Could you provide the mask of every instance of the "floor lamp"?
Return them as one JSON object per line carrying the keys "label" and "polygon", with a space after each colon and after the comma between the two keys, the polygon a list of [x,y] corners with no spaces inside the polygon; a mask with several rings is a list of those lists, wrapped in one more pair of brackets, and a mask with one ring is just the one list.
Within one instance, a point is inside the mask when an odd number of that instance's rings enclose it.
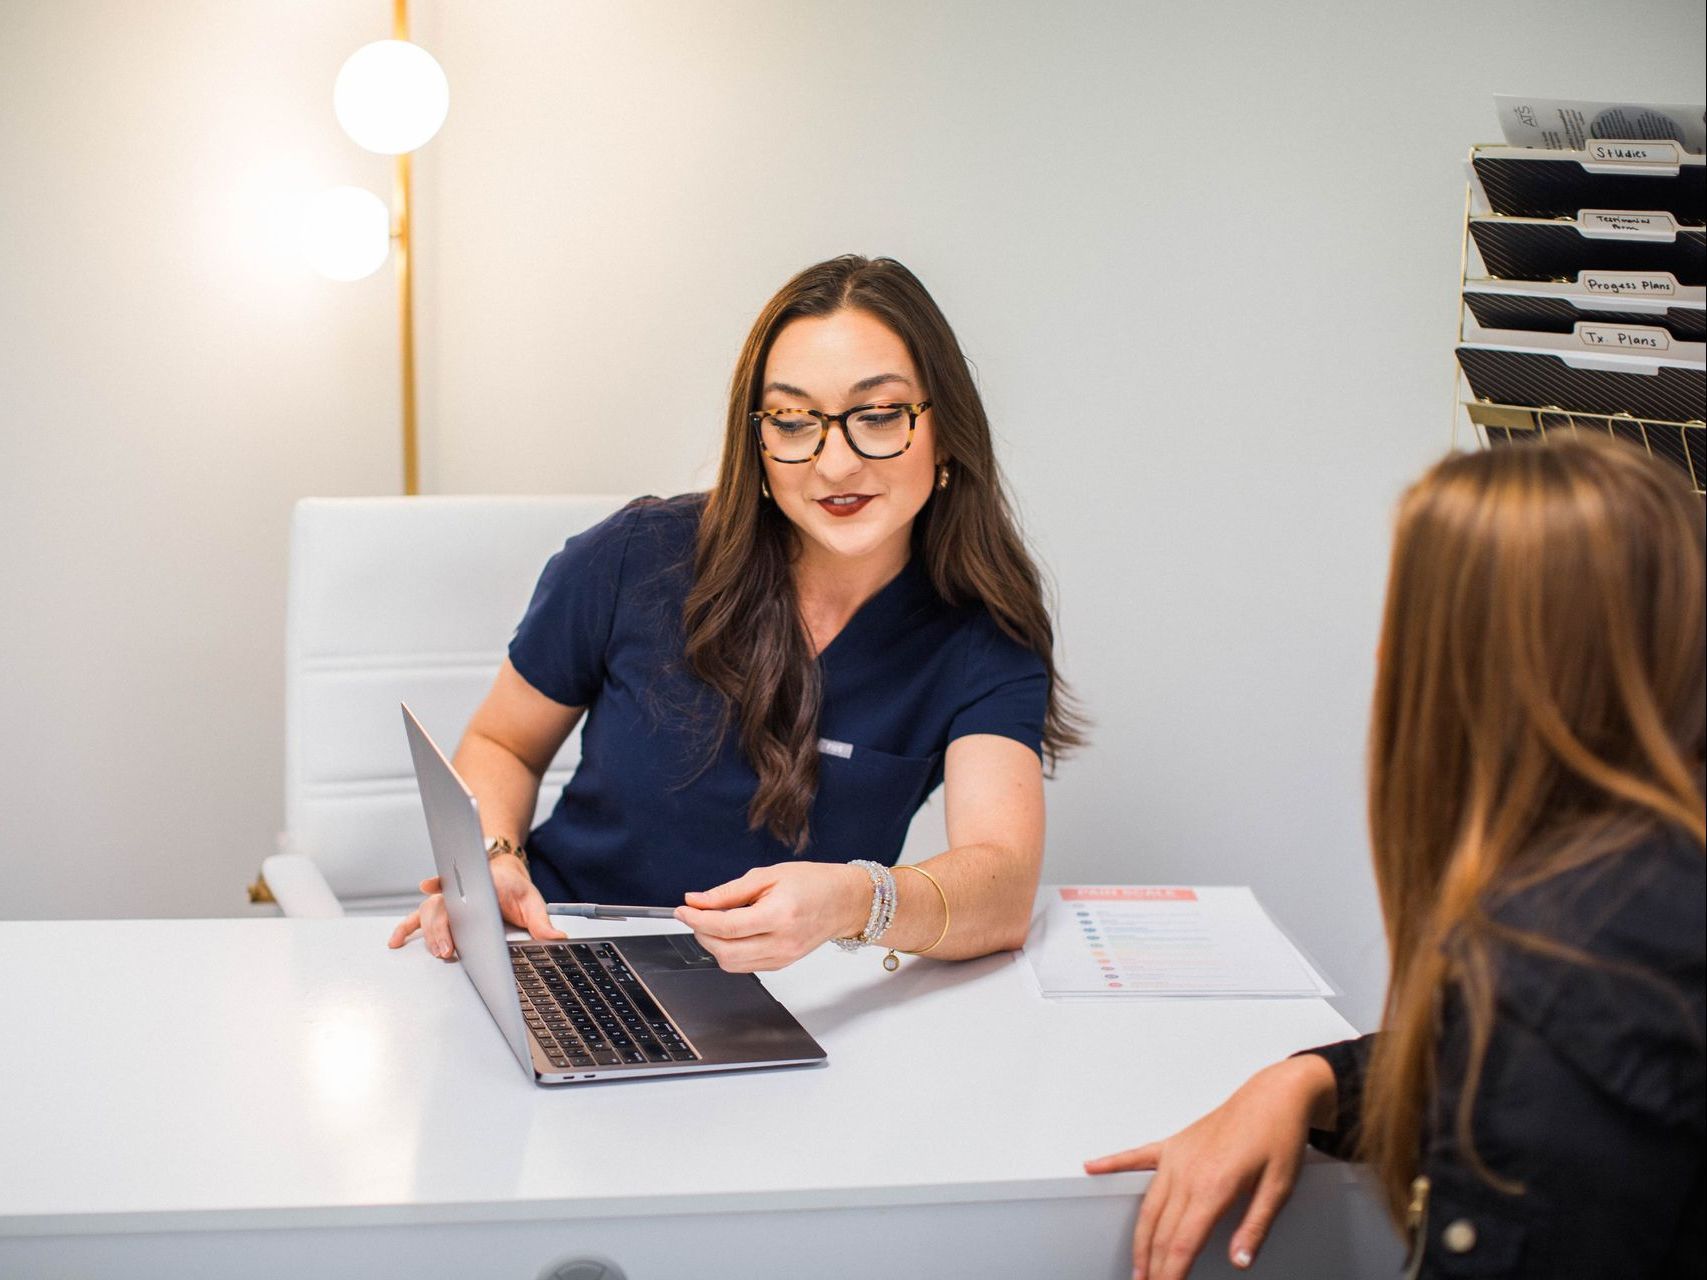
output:
{"label": "floor lamp", "polygon": [[[407,0],[393,0],[393,38],[364,45],[345,61],[334,86],[334,111],[347,134],[364,149],[394,157],[391,208],[372,192],[360,187],[335,187],[310,200],[302,231],[302,250],[310,264],[331,279],[351,281],[370,276],[394,253],[400,323],[403,492],[409,496],[419,494],[419,479],[411,237],[411,153],[435,136],[448,111],[448,82],[437,62],[423,48],[408,41]],[[275,900],[263,876],[247,887],[251,903],[267,903]]]}
{"label": "floor lamp", "polygon": [[338,187],[321,193],[310,202],[303,233],[303,252],[311,264],[330,278],[349,281],[364,278],[380,268],[388,255],[394,256],[398,295],[401,371],[403,491],[410,496],[419,493],[419,473],[413,303],[411,155],[437,133],[448,111],[448,82],[439,64],[426,50],[408,40],[408,0],[392,0],[392,38],[364,45],[347,59],[336,78],[333,97],[335,114],[348,135],[366,150],[394,157],[390,206],[364,187]]}

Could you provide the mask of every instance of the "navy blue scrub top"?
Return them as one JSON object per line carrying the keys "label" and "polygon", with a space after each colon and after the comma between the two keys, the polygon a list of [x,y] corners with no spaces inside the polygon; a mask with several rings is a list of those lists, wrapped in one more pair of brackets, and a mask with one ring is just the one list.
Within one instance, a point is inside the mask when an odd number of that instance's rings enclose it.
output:
{"label": "navy blue scrub top", "polygon": [[[640,500],[568,542],[548,563],[508,651],[511,662],[528,684],[559,704],[585,707],[580,763],[549,816],[526,841],[534,880],[547,899],[675,905],[686,891],[708,889],[754,868],[794,858],[793,849],[763,829],[749,830],[747,812],[758,778],[741,752],[734,720],[718,741],[719,696],[684,667],[682,616],[705,495]],[[948,742],[967,734],[999,734],[1039,751],[1049,688],[1041,657],[1004,636],[983,608],[954,608],[941,601],[916,558],[865,603],[821,654],[820,777],[802,858],[824,862],[866,858],[893,865],[915,811],[941,782]]]}

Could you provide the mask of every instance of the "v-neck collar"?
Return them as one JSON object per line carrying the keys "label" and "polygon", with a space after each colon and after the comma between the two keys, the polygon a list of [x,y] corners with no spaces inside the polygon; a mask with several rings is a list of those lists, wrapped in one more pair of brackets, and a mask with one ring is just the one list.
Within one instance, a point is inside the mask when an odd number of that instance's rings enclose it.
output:
{"label": "v-neck collar", "polygon": [[821,663],[836,653],[839,648],[845,648],[844,639],[852,632],[880,632],[886,622],[896,622],[906,616],[912,603],[918,598],[920,588],[930,589],[928,577],[924,572],[917,555],[910,555],[907,561],[895,575],[862,604],[816,656]]}

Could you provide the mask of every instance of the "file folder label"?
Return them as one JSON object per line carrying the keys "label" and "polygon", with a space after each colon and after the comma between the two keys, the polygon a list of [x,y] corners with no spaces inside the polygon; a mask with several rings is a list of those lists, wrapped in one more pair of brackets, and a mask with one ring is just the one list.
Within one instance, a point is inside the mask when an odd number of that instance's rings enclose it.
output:
{"label": "file folder label", "polygon": [[1589,161],[1598,164],[1679,166],[1680,161],[1679,150],[1675,142],[1667,141],[1627,141],[1594,139],[1587,141],[1585,149]]}
{"label": "file folder label", "polygon": [[1614,239],[1674,242],[1677,235],[1677,223],[1669,213],[1662,211],[1584,210],[1580,212],[1578,220],[1581,233],[1587,239]]}
{"label": "file folder label", "polygon": [[1664,328],[1653,326],[1626,326],[1592,323],[1578,323],[1575,327],[1576,336],[1585,346],[1597,348],[1609,347],[1637,351],[1667,351],[1671,345],[1670,335]]}
{"label": "file folder label", "polygon": [[1591,294],[1625,297],[1675,297],[1678,289],[1675,277],[1669,273],[1620,272],[1616,271],[1585,271],[1579,274],[1578,284]]}

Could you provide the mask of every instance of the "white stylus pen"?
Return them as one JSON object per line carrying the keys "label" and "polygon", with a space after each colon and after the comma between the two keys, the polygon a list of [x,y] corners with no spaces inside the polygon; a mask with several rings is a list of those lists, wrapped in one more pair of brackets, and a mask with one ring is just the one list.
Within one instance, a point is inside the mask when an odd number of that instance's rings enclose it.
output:
{"label": "white stylus pen", "polygon": [[572,916],[595,919],[617,920],[631,918],[674,919],[674,909],[670,907],[555,902],[545,904],[548,915]]}

